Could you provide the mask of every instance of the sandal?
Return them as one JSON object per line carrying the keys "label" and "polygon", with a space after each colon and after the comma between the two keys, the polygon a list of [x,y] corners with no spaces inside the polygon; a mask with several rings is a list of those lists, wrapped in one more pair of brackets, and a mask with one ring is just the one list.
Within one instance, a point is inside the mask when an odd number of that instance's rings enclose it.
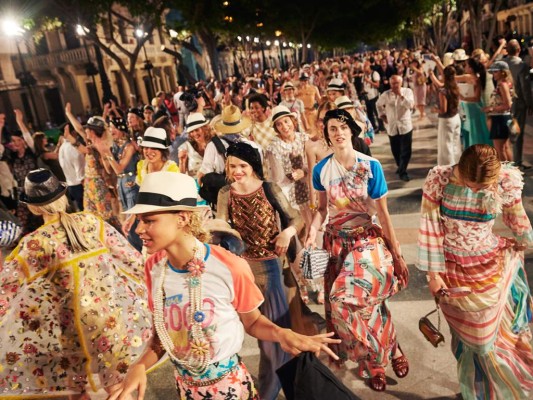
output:
{"label": "sandal", "polygon": [[407,359],[403,353],[400,346],[398,344],[398,349],[403,354],[400,356],[392,359],[392,368],[398,378],[403,378],[408,375],[409,369],[409,364]]}
{"label": "sandal", "polygon": [[378,374],[366,380],[370,388],[375,391],[382,392],[386,390],[386,377],[384,373],[378,373]]}

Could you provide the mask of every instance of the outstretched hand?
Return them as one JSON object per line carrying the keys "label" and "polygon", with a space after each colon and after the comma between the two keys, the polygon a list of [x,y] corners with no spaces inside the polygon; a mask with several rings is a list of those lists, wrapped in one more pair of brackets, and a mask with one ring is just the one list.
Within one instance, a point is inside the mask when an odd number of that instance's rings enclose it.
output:
{"label": "outstretched hand", "polygon": [[339,358],[328,346],[328,344],[337,344],[341,343],[341,339],[333,339],[334,332],[325,333],[312,336],[308,336],[297,333],[289,329],[282,329],[279,338],[279,342],[283,350],[295,356],[306,351],[313,352],[318,357],[321,351],[323,351],[335,360],[339,360]]}

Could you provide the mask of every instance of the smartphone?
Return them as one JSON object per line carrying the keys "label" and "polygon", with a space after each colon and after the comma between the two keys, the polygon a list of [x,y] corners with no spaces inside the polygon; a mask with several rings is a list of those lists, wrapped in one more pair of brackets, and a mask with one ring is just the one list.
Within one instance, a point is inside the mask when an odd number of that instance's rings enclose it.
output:
{"label": "smartphone", "polygon": [[423,59],[426,60],[432,60],[432,58],[430,54],[423,54]]}

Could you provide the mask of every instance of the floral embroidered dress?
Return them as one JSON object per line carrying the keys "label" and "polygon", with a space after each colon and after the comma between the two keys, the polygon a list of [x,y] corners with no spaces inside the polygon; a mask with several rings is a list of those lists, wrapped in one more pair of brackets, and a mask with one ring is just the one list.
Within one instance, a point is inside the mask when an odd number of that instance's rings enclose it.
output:
{"label": "floral embroidered dress", "polygon": [[342,360],[350,359],[359,363],[359,375],[365,378],[372,377],[379,373],[383,373],[397,345],[395,329],[386,300],[400,290],[394,271],[392,256],[384,239],[380,227],[374,223],[377,208],[375,202],[387,194],[387,187],[382,167],[378,160],[356,151],[356,161],[351,170],[347,170],[331,154],[319,162],[313,169],[313,185],[316,191],[327,193],[329,220],[324,237],[324,248],[330,252],[330,258],[324,279],[326,319],[328,331],[335,331],[343,341],[339,346],[332,346]]}
{"label": "floral embroidered dress", "polygon": [[533,386],[533,355],[531,345],[531,333],[527,325],[531,320],[532,305],[524,267],[524,253],[515,251],[509,239],[494,234],[492,230],[496,216],[503,212],[503,221],[511,230],[517,241],[526,244],[533,243],[533,230],[522,205],[521,196],[523,182],[520,171],[508,164],[502,164],[497,191],[482,190],[475,192],[466,187],[459,185],[453,173],[453,166],[435,167],[429,173],[423,188],[422,214],[418,242],[418,266],[421,270],[439,272],[448,287],[471,287],[472,294],[459,298],[442,298],[440,304],[452,332],[452,350],[458,362],[458,374],[463,399],[526,399]]}
{"label": "floral embroidered dress", "polygon": [[141,355],[151,335],[151,314],[148,309],[141,257],[116,230],[93,214],[79,213],[74,216],[92,250],[84,253],[72,253],[66,242],[66,233],[58,220],[50,222],[24,237],[0,269],[0,397],[18,399],[55,397],[84,391],[88,382],[94,391],[98,390],[91,374],[98,374],[101,386],[106,387],[120,382],[131,364]]}
{"label": "floral embroidered dress", "polygon": [[85,158],[86,162],[85,168],[84,191],[84,210],[95,214],[103,219],[117,229],[121,229],[121,225],[113,210],[113,195],[110,190],[111,182],[106,182],[104,168],[100,160],[99,155],[94,149],[90,149]]}
{"label": "floral embroidered dress", "polygon": [[[307,203],[309,200],[309,190],[307,182],[307,162],[304,147],[308,137],[306,133],[296,132],[295,139],[292,143],[288,143],[275,136],[266,151],[266,159],[270,180],[278,184],[293,207],[298,209],[300,205]],[[292,177],[292,173],[299,169],[304,170],[304,177],[296,181]]]}

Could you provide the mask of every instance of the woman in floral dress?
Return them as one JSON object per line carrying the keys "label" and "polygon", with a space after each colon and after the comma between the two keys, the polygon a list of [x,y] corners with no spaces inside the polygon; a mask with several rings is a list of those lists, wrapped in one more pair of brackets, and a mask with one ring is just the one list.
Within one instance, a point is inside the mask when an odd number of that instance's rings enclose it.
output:
{"label": "woman in floral dress", "polygon": [[[378,160],[353,150],[352,136],[358,136],[361,130],[347,111],[339,109],[327,112],[324,120],[326,140],[333,150],[333,154],[320,161],[313,169],[313,184],[319,195],[319,204],[306,240],[306,247],[315,245],[318,232],[329,213],[329,219],[324,237],[324,247],[331,255],[324,279],[327,330],[335,330],[344,342],[335,349],[343,361],[349,359],[359,363],[359,375],[367,379],[368,385],[374,390],[383,392],[386,388],[385,368],[391,358],[394,373],[401,378],[405,377],[409,370],[408,362],[400,349],[386,300],[407,285],[408,271],[396,238],[387,208],[386,197],[388,191],[382,167]],[[381,225],[375,223],[376,214]]]}
{"label": "woman in floral dress", "polygon": [[50,398],[70,395],[72,399],[87,398],[83,395],[88,384],[94,392],[99,387],[92,377],[93,373],[99,375],[99,386],[109,389],[120,383],[130,364],[142,354],[146,343],[151,336],[151,320],[147,307],[143,270],[140,254],[113,228],[98,217],[87,213],[67,214],[66,185],[59,183],[49,170],[40,169],[30,172],[25,183],[25,192],[22,198],[32,212],[43,216],[46,224],[24,237],[0,268],[0,397],[27,399],[32,398]]}
{"label": "woman in floral dress", "polygon": [[307,226],[310,224],[312,218],[309,206],[309,190],[307,182],[308,167],[305,152],[305,144],[308,139],[308,134],[296,131],[297,125],[296,115],[290,111],[287,107],[279,105],[272,110],[272,121],[274,128],[278,136],[273,139],[266,151],[265,159],[268,170],[269,180],[279,185],[292,206],[300,211]]}
{"label": "woman in floral dress", "polygon": [[[107,131],[106,124],[103,118],[96,116],[90,118],[85,126],[82,126],[75,116],[72,114],[70,103],[66,103],[65,112],[68,119],[75,129],[87,143],[87,153],[85,157],[85,163],[84,195],[83,198],[85,211],[93,213],[103,219],[117,229],[121,230],[121,225],[116,215],[118,204],[118,195],[116,187],[116,179],[107,159],[103,157],[100,153],[104,148],[108,149],[112,145],[110,138],[106,134]],[[114,210],[114,203],[116,206]]]}
{"label": "woman in floral dress", "polygon": [[[452,350],[458,362],[457,370],[463,399],[526,399],[533,388],[533,354],[531,346],[531,334],[527,323],[531,322],[532,304],[524,266],[524,248],[533,242],[533,231],[521,201],[523,181],[520,171],[509,164],[500,164],[496,150],[489,145],[477,144],[464,151],[457,166],[436,166],[429,173],[423,188],[422,213],[419,234],[418,268],[426,272],[430,291],[440,299],[439,303],[452,332]],[[497,236],[492,231],[496,216],[503,212],[503,221],[512,231],[514,239]],[[466,292],[464,297],[446,296],[456,288]]]}

